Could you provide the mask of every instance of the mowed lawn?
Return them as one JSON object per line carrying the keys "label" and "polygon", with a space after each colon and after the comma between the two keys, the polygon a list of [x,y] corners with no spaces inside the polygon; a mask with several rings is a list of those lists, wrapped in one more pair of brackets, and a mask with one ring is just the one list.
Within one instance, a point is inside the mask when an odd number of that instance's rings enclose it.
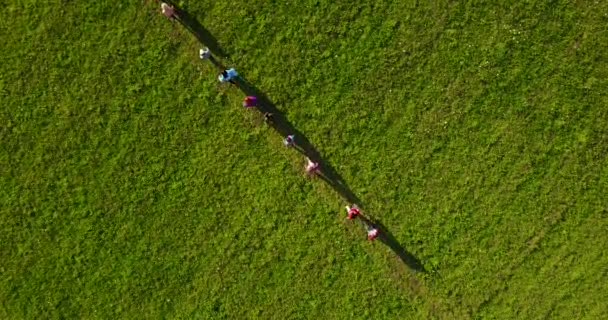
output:
{"label": "mowed lawn", "polygon": [[216,58],[234,68],[279,108],[292,125],[303,133],[361,200],[365,214],[382,223],[407,251],[419,259],[427,272],[414,272],[381,242],[367,242],[363,228],[345,219],[345,200],[322,180],[305,178],[303,156],[282,146],[282,137],[264,124],[258,112],[241,108],[242,91],[217,81],[217,68],[197,57],[200,44],[185,28],[160,16],[158,3],[150,0],[123,2],[9,0],[0,21],[0,258],[0,319],[158,319],[162,318],[213,319],[603,319],[608,311],[608,196],[608,1],[539,1],[373,1],[315,0],[183,1],[179,4],[205,27],[226,54]]}

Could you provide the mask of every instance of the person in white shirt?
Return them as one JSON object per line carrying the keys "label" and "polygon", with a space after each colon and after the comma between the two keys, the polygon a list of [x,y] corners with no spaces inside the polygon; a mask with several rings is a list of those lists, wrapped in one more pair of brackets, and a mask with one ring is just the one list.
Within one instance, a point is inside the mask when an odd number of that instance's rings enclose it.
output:
{"label": "person in white shirt", "polygon": [[210,58],[211,57],[211,53],[209,49],[209,48],[206,47],[199,50],[199,55],[200,59],[205,60]]}

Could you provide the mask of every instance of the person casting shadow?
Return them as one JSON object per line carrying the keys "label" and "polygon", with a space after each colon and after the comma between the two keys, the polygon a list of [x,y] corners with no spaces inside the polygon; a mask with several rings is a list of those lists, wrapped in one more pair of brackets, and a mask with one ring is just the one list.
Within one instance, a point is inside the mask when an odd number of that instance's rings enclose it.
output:
{"label": "person casting shadow", "polygon": [[172,7],[174,13],[173,17],[178,21],[195,36],[198,40],[200,42],[211,50],[213,53],[222,57],[229,57],[227,53],[220,47],[218,42],[216,38],[197,20],[187,12],[178,7],[173,1],[163,1]]}
{"label": "person casting shadow", "polygon": [[241,75],[236,79],[235,84],[245,95],[257,97],[257,107],[259,111],[265,115],[272,114],[272,121],[267,121],[268,124],[283,137],[295,136],[294,145],[296,146],[294,149],[301,153],[312,161],[320,164],[316,174],[326,182],[337,192],[350,203],[361,203],[360,199],[349,189],[340,175],[324,160],[320,154],[307,138],[288,121],[283,114],[266,95],[248,82]]}
{"label": "person casting shadow", "polygon": [[401,261],[411,269],[416,272],[420,272],[425,273],[426,271],[419,259],[405,249],[389,231],[383,224],[378,221],[373,221],[366,217],[362,215],[358,215],[359,219],[367,231],[368,230],[374,230],[374,229],[378,231],[376,239],[380,241],[387,246],[399,257]]}

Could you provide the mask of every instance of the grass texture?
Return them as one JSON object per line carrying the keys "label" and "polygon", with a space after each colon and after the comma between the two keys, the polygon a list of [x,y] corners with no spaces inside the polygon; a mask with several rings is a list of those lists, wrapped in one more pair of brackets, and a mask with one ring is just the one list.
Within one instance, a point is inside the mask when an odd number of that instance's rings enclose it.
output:
{"label": "grass texture", "polygon": [[608,296],[607,218],[608,154],[608,2],[551,0],[375,1],[310,0],[182,1],[177,4],[204,28],[202,38],[222,64],[236,68],[246,81],[269,100],[344,182],[344,188],[358,197],[366,214],[383,225],[403,250],[420,261],[426,272],[415,272],[382,242],[366,242],[364,230],[345,218],[343,206],[347,204],[336,187],[303,175],[304,157],[281,146],[282,137],[264,123],[258,112],[241,108],[243,92],[234,86],[219,84],[214,64],[198,59],[199,40],[179,23],[163,18],[155,1],[8,1],[0,25],[2,66],[0,72],[0,319],[158,319],[162,318],[211,319],[605,319]]}

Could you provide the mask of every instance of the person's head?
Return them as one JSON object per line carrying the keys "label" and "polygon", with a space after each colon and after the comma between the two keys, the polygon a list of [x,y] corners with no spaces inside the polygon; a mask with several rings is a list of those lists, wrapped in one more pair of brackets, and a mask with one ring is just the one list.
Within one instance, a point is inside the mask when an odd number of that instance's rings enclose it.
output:
{"label": "person's head", "polygon": [[228,77],[228,73],[227,70],[223,70],[221,73],[222,76],[224,77]]}

